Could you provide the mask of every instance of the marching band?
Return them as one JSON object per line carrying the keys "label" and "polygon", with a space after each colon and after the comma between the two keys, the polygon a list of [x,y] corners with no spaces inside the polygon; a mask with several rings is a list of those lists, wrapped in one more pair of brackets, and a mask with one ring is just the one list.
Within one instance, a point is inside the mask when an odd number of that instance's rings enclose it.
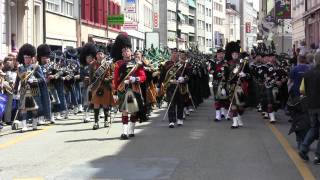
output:
{"label": "marching band", "polygon": [[[206,99],[211,95],[210,86],[212,86],[214,98],[214,107],[216,111],[214,121],[232,120],[231,128],[235,129],[244,126],[244,120],[242,116],[248,106],[255,105],[260,113],[272,123],[276,122],[276,111],[283,105],[282,92],[287,81],[288,64],[284,65],[284,61],[276,57],[273,50],[259,45],[251,55],[241,52],[239,42],[231,42],[226,45],[226,49],[218,49],[214,57],[200,53],[196,48],[185,51],[174,49],[161,51],[152,47],[150,50],[133,52],[130,39],[126,33],[119,34],[111,48],[101,44],[87,43],[81,48],[68,48],[63,52],[59,50],[52,51],[48,45],[43,44],[36,48],[28,43],[20,48],[17,58],[19,65],[16,69],[10,58],[1,63],[0,82],[5,108],[0,108],[2,117],[9,123],[13,119],[12,128],[18,129],[22,132],[29,131],[28,122],[32,121],[32,129],[37,131],[37,124],[54,123],[60,119],[67,118],[70,113],[83,113],[83,123],[91,122],[90,112],[93,112],[93,130],[99,129],[100,110],[103,109],[104,119],[104,127],[110,127],[112,120],[111,115],[117,111],[121,111],[122,127],[120,139],[124,140],[135,137],[135,127],[137,122],[145,122],[149,120],[149,116],[153,109],[162,107],[164,101],[167,105],[163,120],[168,119],[169,128],[183,126],[187,117],[192,112]],[[247,102],[248,96],[255,96],[255,103]],[[256,89],[252,95],[250,88]]]}

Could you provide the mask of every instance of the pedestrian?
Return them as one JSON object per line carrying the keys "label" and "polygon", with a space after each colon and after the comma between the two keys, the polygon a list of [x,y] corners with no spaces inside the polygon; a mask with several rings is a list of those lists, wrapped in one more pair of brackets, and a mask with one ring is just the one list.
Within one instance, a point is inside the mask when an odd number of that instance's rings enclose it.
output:
{"label": "pedestrian", "polygon": [[299,55],[298,58],[298,63],[291,71],[289,77],[288,85],[289,87],[289,93],[288,108],[290,113],[292,125],[290,132],[295,132],[297,144],[299,149],[309,129],[308,113],[307,113],[303,107],[302,103],[300,100],[300,96],[301,94],[299,89],[300,87],[303,76],[310,68],[310,65],[306,63],[308,63],[308,59],[313,59],[313,55],[309,53],[307,56]]}
{"label": "pedestrian", "polygon": [[[306,97],[307,103],[307,107],[310,117],[310,123],[311,127],[305,137],[300,149],[299,154],[302,159],[308,161],[309,159],[308,154],[310,146],[314,140],[318,139],[319,135],[320,112],[320,98],[319,94],[320,90],[320,54],[319,52],[315,54],[315,66],[309,71],[305,73],[303,82],[302,87],[304,84],[304,92]],[[320,165],[320,141],[318,141],[316,150],[315,155],[314,164]]]}

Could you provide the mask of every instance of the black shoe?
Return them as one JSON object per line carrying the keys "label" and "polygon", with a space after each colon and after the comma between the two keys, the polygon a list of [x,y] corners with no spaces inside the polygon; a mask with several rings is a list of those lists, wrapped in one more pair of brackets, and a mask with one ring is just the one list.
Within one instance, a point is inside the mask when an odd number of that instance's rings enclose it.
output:
{"label": "black shoe", "polygon": [[99,124],[97,123],[96,122],[93,126],[93,130],[95,130],[99,129]]}
{"label": "black shoe", "polygon": [[231,129],[236,129],[240,126],[231,126]]}
{"label": "black shoe", "polygon": [[124,134],[122,134],[120,138],[122,140],[128,140],[128,136]]}
{"label": "black shoe", "polygon": [[315,165],[320,165],[320,158],[316,157],[315,158],[313,162]]}
{"label": "black shoe", "polygon": [[309,161],[309,157],[308,157],[307,153],[300,151],[299,154],[300,158],[306,161]]}
{"label": "black shoe", "polygon": [[133,134],[129,134],[129,137],[135,137],[135,135]]}
{"label": "black shoe", "polygon": [[222,120],[215,119],[214,121],[216,122],[220,122]]}
{"label": "black shoe", "polygon": [[223,115],[221,115],[221,119],[225,119],[225,116]]}

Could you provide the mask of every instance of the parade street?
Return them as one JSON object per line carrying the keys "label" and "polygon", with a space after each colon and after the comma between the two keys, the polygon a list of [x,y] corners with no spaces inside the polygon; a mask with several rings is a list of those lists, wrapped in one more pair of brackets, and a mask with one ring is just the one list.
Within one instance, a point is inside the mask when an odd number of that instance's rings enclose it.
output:
{"label": "parade street", "polygon": [[320,179],[320,171],[311,162],[306,163],[301,160],[295,150],[295,137],[287,135],[289,124],[285,116],[281,115],[277,124],[271,125],[254,110],[248,110],[244,116],[245,128],[230,130],[231,121],[225,121],[217,123],[213,122],[214,112],[211,99],[209,99],[187,118],[183,127],[177,127],[173,129],[168,128],[167,121],[162,121],[164,109],[153,111],[150,122],[139,124],[137,128],[136,138],[129,140],[120,140],[121,122],[118,114],[110,128],[101,128],[95,131],[92,130],[92,123],[83,124],[81,115],[72,116],[66,120],[59,120],[55,125],[38,127],[43,130],[33,131],[22,134],[9,131],[2,132],[0,140],[0,180],[21,179],[50,179],[65,180],[74,179],[78,180],[85,179],[135,179],[139,180],[160,179],[176,179],[193,180],[200,179],[223,180],[283,180]]}

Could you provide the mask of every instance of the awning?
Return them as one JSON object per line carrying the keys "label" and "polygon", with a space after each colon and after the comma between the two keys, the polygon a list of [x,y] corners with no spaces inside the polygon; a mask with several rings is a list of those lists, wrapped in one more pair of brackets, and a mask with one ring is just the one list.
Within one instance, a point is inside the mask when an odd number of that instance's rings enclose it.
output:
{"label": "awning", "polygon": [[194,8],[196,8],[196,5],[195,0],[188,0],[188,5]]}
{"label": "awning", "polygon": [[184,16],[180,13],[178,13],[178,15],[181,21],[185,21],[185,20]]}

